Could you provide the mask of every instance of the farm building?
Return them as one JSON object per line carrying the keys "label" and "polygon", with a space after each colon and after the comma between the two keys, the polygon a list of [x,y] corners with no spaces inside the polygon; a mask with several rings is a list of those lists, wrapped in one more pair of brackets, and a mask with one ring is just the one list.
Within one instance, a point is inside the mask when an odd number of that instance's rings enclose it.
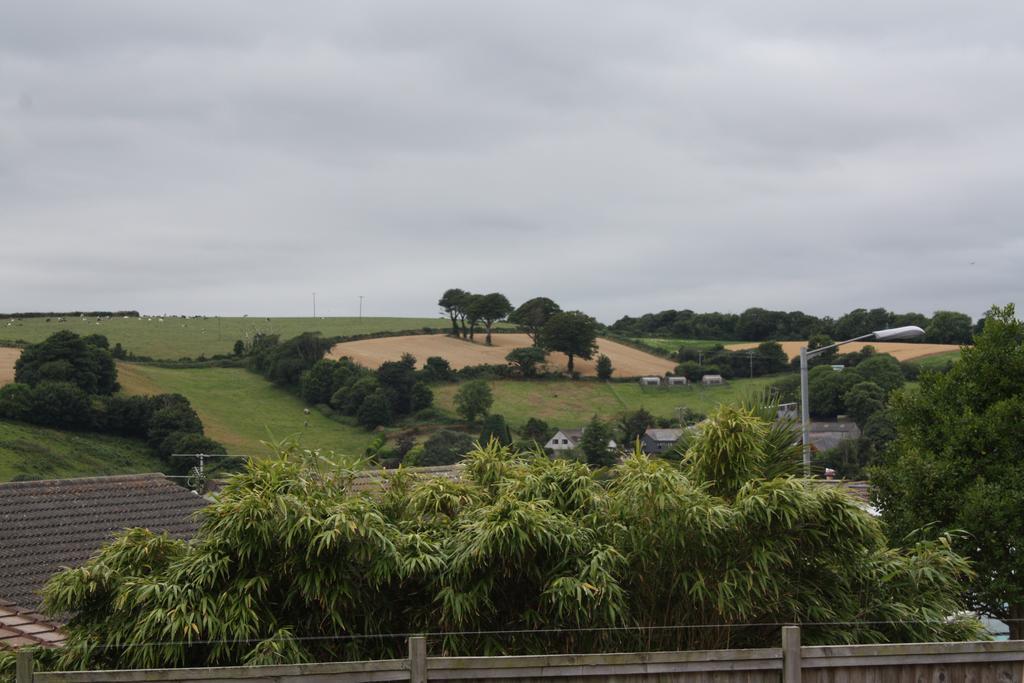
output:
{"label": "farm building", "polygon": [[689,384],[689,380],[684,376],[670,376],[666,378],[667,386],[684,386]]}
{"label": "farm building", "polygon": [[672,449],[682,436],[683,430],[676,428],[669,429],[649,428],[645,432],[641,439],[641,445],[645,453],[652,455],[660,454]]}
{"label": "farm building", "polygon": [[639,384],[646,386],[661,386],[661,378],[656,376],[644,376],[639,379]]}
{"label": "farm building", "polygon": [[706,374],[701,379],[702,384],[706,386],[711,385],[715,385],[724,384],[724,378],[719,374]]}
{"label": "farm building", "polygon": [[[578,446],[583,434],[584,428],[579,429],[569,429],[557,431],[553,437],[545,444],[544,449],[552,451],[566,451],[574,449]],[[618,448],[617,444],[613,439],[608,442],[609,451]]]}

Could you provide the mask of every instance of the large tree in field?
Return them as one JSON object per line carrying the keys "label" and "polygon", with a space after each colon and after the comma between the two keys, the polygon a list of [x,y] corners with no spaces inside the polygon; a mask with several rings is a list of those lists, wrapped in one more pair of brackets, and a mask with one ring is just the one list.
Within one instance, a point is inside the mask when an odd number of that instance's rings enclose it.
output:
{"label": "large tree in field", "polygon": [[468,293],[461,289],[453,288],[445,291],[437,303],[443,312],[449,316],[452,326],[452,336],[458,337],[460,333],[459,323],[461,310],[463,302]]}
{"label": "large tree in field", "polygon": [[956,548],[972,559],[977,573],[967,592],[973,607],[996,617],[1010,619],[1011,638],[1024,636],[1024,542],[1024,332],[1024,324],[1014,316],[1013,305],[989,310],[983,332],[975,338],[973,347],[963,347],[960,360],[946,374],[924,374],[919,391],[896,393],[892,404],[898,435],[872,473],[876,501],[892,539],[898,542],[920,527],[924,537],[933,537],[947,530],[960,530]]}
{"label": "large tree in field", "polygon": [[492,337],[491,337],[493,325],[497,322],[507,317],[512,310],[512,306],[506,297],[502,294],[496,292],[476,297],[471,305],[470,318],[482,322],[486,331],[485,344],[491,345]]}
{"label": "large tree in field", "polygon": [[96,335],[84,338],[69,330],[62,330],[51,335],[44,341],[25,347],[15,364],[15,382],[34,386],[42,382],[67,382],[75,385],[88,394],[110,395],[118,389],[116,366],[112,357],[106,347],[106,338]]}
{"label": "large tree in field", "polygon": [[[62,669],[284,663],[394,656],[405,647],[401,638],[347,638],[343,636],[449,631],[443,646],[452,655],[493,652],[609,651],[778,646],[778,623],[809,623],[802,636],[807,644],[968,639],[978,635],[978,623],[963,616],[958,580],[968,572],[966,561],[952,552],[943,538],[898,551],[887,546],[879,524],[843,491],[789,475],[800,466],[793,432],[740,408],[724,408],[711,415],[678,464],[634,454],[599,475],[577,461],[521,457],[495,442],[466,455],[458,479],[418,477],[399,469],[379,491],[367,491],[353,485],[363,463],[289,446],[278,457],[252,459],[200,514],[201,528],[190,544],[143,530],[128,531],[81,567],[61,572],[45,589],[47,609],[69,617],[67,645],[46,654],[43,666]],[[663,625],[755,625],[735,628],[658,629]]]}
{"label": "large tree in field", "polygon": [[551,299],[544,297],[536,297],[525,302],[508,316],[508,320],[521,328],[537,346],[540,331],[553,314],[561,312],[561,308]]}
{"label": "large tree in field", "polygon": [[574,369],[574,356],[589,360],[597,350],[597,322],[592,318],[578,311],[554,313],[543,327],[540,334],[540,345],[547,350],[564,353],[568,358],[568,372],[572,373]]}

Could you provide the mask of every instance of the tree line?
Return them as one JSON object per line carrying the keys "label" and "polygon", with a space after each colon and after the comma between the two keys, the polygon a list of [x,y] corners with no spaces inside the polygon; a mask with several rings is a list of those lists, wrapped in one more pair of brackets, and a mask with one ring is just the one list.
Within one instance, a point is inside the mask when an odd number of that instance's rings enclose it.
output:
{"label": "tree line", "polygon": [[931,343],[971,344],[972,335],[984,326],[984,317],[975,322],[967,314],[951,311],[937,311],[930,317],[920,313],[895,313],[882,308],[866,309],[858,308],[835,319],[827,316],[819,317],[797,311],[775,311],[762,308],[749,308],[741,313],[696,313],[691,310],[668,310],[636,317],[624,316],[611,325],[609,329],[624,336],[751,341],[778,340],[805,340],[817,335],[823,335],[838,340],[850,339],[877,330],[901,326],[916,325],[925,330],[925,336],[920,341]]}
{"label": "tree line", "polygon": [[110,352],[107,338],[101,335],[82,336],[63,329],[43,341],[26,347],[15,364],[15,382],[0,388],[0,417],[52,428],[91,431],[144,439],[156,455],[168,461],[169,468],[178,469],[191,465],[185,462],[173,463],[169,459],[172,453],[226,453],[224,446],[204,435],[203,424],[187,398],[178,394],[164,394],[148,396],[125,396],[118,394],[117,369]]}

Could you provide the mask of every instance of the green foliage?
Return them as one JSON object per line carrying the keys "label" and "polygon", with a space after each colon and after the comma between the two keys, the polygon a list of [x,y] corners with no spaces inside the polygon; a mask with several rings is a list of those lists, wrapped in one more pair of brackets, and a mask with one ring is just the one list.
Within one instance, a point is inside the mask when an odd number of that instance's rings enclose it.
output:
{"label": "green foliage", "polygon": [[512,349],[505,357],[505,360],[514,365],[517,370],[519,375],[525,378],[535,377],[537,366],[544,363],[547,355],[545,351],[537,346],[532,347],[521,347]]}
{"label": "green foliage", "polygon": [[555,314],[561,312],[561,308],[551,299],[544,297],[536,297],[525,302],[508,316],[509,322],[513,323],[521,329],[537,344],[540,331],[551,317]]}
{"label": "green foliage", "polygon": [[937,311],[925,329],[925,341],[931,343],[958,344],[964,345],[972,343],[973,331],[971,318],[965,314],[951,311]]}
{"label": "green foliage", "polygon": [[530,441],[542,446],[553,436],[555,430],[548,425],[546,421],[533,417],[529,417],[520,432],[521,435],[524,440]]}
{"label": "green foliage", "polygon": [[459,288],[453,288],[445,291],[441,298],[439,299],[438,304],[444,313],[449,316],[452,327],[452,335],[457,337],[460,334],[459,321],[464,315],[464,303],[469,293]]}
{"label": "green foliage", "polygon": [[116,367],[108,350],[105,336],[94,335],[84,338],[70,331],[62,330],[51,335],[40,343],[29,345],[24,349],[15,364],[15,382],[34,386],[43,382],[54,382],[71,383],[87,394],[110,395],[118,389]]}
{"label": "green foliage", "polygon": [[470,305],[469,315],[472,320],[481,321],[484,325],[486,332],[486,344],[491,345],[491,333],[494,324],[508,316],[512,312],[513,308],[507,298],[501,294],[496,292],[475,297]]}
{"label": "green foliage", "polygon": [[447,360],[441,357],[434,356],[427,358],[424,367],[421,372],[424,380],[429,381],[451,381],[456,378],[450,364]]}
{"label": "green foliage", "polygon": [[613,368],[611,360],[606,354],[599,354],[596,364],[596,371],[598,379],[605,380],[610,379],[613,373]]}
{"label": "green foliage", "polygon": [[539,346],[547,350],[566,354],[568,358],[568,371],[570,375],[574,370],[573,359],[577,357],[589,360],[597,350],[597,321],[578,311],[554,313],[540,330]]}
{"label": "green foliage", "polygon": [[439,430],[424,442],[422,451],[417,454],[414,461],[416,466],[435,466],[453,464],[463,459],[464,455],[473,449],[473,439],[467,434],[450,430]]}
{"label": "green foliage", "polygon": [[493,403],[493,394],[489,384],[483,380],[472,380],[462,384],[455,395],[455,404],[457,412],[468,421],[473,422],[478,418],[487,415]]}
{"label": "green foliage", "polygon": [[618,455],[615,449],[609,447],[609,442],[613,440],[613,432],[611,426],[600,419],[595,415],[585,426],[579,444],[579,448],[582,452],[588,464],[594,467],[605,467],[613,465],[617,460]]}
{"label": "green foliage", "polygon": [[638,440],[642,438],[646,430],[655,425],[655,419],[653,415],[643,408],[637,410],[622,416],[618,424],[621,443],[625,448],[633,448]]}
{"label": "green foliage", "polygon": [[[923,527],[922,537],[933,538],[947,529],[967,532],[956,540],[956,547],[973,560],[977,574],[967,593],[974,607],[999,618],[1024,618],[1024,575],[1018,549],[1024,545],[1024,440],[1024,323],[1016,318],[1013,305],[989,310],[983,332],[975,338],[974,347],[964,347],[961,358],[946,374],[923,373],[918,391],[897,392],[892,402],[898,436],[872,473],[876,503],[893,539],[902,540],[915,530]],[[1020,638],[1024,630],[1018,620],[1011,623],[1011,637]]]}
{"label": "green foliage", "polygon": [[809,409],[812,416],[822,418],[831,418],[844,412],[845,408],[843,398],[852,385],[862,379],[855,370],[849,369],[837,372],[828,366],[819,366],[811,369],[808,379]]}
{"label": "green foliage", "polygon": [[843,399],[846,413],[850,415],[859,427],[863,430],[868,420],[876,413],[884,409],[886,398],[886,391],[873,381],[863,381],[852,385],[850,389],[845,393]]}
{"label": "green foliage", "polygon": [[503,446],[509,446],[512,442],[510,431],[504,417],[499,414],[491,414],[486,416],[482,422],[482,427],[480,436],[478,440],[479,444],[489,444],[492,439],[496,441]]}
{"label": "green foliage", "polygon": [[[701,443],[681,465],[649,459],[637,452],[601,476],[578,462],[521,457],[495,443],[467,454],[460,480],[415,477],[401,469],[392,474],[383,493],[355,492],[350,485],[362,462],[285,446],[277,458],[251,460],[201,513],[201,529],[190,544],[142,530],[128,530],[81,567],[60,572],[45,589],[46,609],[71,616],[66,628],[70,638],[47,669],[101,669],[337,660],[401,656],[405,643],[385,638],[332,639],[319,636],[450,631],[443,644],[447,654],[537,652],[554,646],[578,651],[777,646],[778,628],[570,631],[575,628],[716,624],[826,623],[804,631],[806,643],[960,640],[980,636],[978,624],[962,617],[958,580],[970,574],[965,560],[950,551],[948,536],[920,542],[902,551],[887,547],[878,523],[842,491],[772,472],[773,429],[742,410],[714,415]],[[708,453],[724,453],[730,459],[719,480],[705,480]],[[518,630],[498,640],[478,631]],[[133,646],[96,648],[95,643],[129,643]],[[749,457],[735,451],[742,445],[757,454]]]}
{"label": "green foliage", "polygon": [[378,388],[361,402],[355,414],[358,423],[366,429],[371,429],[392,423],[394,419],[390,394],[386,389]]}
{"label": "green foliage", "polygon": [[432,406],[434,398],[433,393],[427,384],[423,382],[416,382],[413,386],[410,395],[410,408],[412,412],[416,412]]}
{"label": "green foliage", "polygon": [[321,336],[319,332],[306,332],[278,344],[272,336],[261,336],[259,345],[255,342],[249,359],[250,367],[276,384],[283,386],[298,386],[304,373],[313,367],[331,347],[331,342]]}
{"label": "green foliage", "polygon": [[900,363],[893,356],[886,354],[875,354],[857,364],[855,369],[857,374],[866,381],[873,382],[884,390],[886,395],[903,386],[905,379]]}

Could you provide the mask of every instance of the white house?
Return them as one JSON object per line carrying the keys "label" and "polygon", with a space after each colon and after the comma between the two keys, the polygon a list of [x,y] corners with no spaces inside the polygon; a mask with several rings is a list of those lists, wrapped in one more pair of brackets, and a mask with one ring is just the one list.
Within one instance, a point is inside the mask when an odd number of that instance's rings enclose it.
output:
{"label": "white house", "polygon": [[713,385],[724,384],[724,378],[719,374],[707,374],[702,377],[701,381],[704,386]]}
{"label": "white house", "polygon": [[689,384],[689,380],[684,376],[668,376],[666,379],[668,386],[684,386]]}
{"label": "white house", "polygon": [[661,382],[661,378],[657,376],[644,376],[639,379],[639,384],[646,386],[660,386]]}
{"label": "white house", "polygon": [[[558,451],[565,451],[573,449],[578,446],[583,434],[584,429],[573,429],[559,430],[555,434],[544,446],[545,450]],[[613,440],[609,440],[608,445],[608,450],[614,450],[618,448],[617,443]]]}

